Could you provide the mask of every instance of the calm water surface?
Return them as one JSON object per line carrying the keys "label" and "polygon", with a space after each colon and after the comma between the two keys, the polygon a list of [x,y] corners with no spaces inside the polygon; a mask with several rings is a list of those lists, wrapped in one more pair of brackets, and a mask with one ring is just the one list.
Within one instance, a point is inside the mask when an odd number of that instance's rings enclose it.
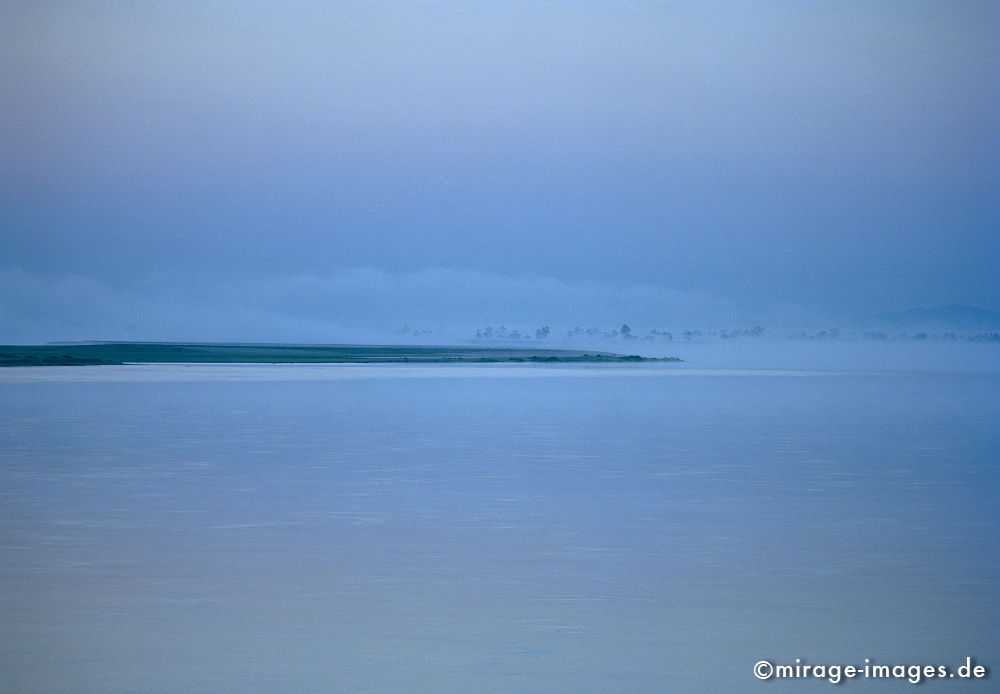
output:
{"label": "calm water surface", "polygon": [[[7,369],[0,372],[0,545],[0,690],[16,692],[227,692],[606,693],[833,691],[825,681],[757,682],[750,669],[757,661],[960,665],[967,656],[1000,669],[1000,373],[711,371],[645,363],[635,366],[165,365]],[[990,692],[1000,675],[983,682],[929,681],[922,691]],[[913,691],[909,683],[853,680],[839,686],[860,691]]]}

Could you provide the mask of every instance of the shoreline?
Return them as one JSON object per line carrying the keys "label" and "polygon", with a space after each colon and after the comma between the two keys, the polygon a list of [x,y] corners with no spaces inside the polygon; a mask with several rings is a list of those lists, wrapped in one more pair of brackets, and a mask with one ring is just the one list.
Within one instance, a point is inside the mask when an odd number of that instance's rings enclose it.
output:
{"label": "shoreline", "polygon": [[367,345],[325,345],[244,343],[93,342],[93,343],[30,345],[0,345],[0,367],[35,366],[90,366],[147,363],[357,363],[591,363],[682,362],[676,357],[659,358],[580,350],[517,348],[490,348],[443,346]]}

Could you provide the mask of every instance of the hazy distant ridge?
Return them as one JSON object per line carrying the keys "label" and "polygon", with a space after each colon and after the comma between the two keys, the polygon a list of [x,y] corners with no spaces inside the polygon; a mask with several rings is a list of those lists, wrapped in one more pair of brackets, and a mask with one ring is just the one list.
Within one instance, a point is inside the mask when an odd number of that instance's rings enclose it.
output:
{"label": "hazy distant ridge", "polygon": [[873,317],[874,321],[896,327],[911,327],[938,326],[959,329],[995,329],[1000,328],[1000,313],[979,308],[959,305],[951,305],[937,308],[914,308],[903,311],[878,314]]}

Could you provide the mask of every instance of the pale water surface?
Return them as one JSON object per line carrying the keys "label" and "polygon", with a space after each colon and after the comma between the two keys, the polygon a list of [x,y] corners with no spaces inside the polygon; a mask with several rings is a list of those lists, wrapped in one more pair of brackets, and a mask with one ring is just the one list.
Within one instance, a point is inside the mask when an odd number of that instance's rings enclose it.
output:
{"label": "pale water surface", "polygon": [[[1000,396],[1000,373],[706,370],[664,363],[625,366],[161,365],[5,369],[0,374],[0,545],[0,691],[31,693],[325,692],[538,694],[833,691],[827,682],[758,682],[750,672],[755,661],[862,664],[961,664],[967,656],[1000,669]],[[991,692],[1000,674],[983,682],[929,681],[921,691]],[[853,680],[839,686],[858,691],[911,691],[913,684]]]}

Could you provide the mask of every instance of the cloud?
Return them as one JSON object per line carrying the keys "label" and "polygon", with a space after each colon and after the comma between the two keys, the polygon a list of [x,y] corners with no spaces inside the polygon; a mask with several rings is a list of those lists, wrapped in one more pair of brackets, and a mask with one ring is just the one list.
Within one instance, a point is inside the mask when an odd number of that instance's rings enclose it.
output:
{"label": "cloud", "polygon": [[3,331],[6,335],[212,339],[373,339],[405,323],[462,335],[475,324],[604,324],[628,321],[656,326],[803,322],[824,311],[859,315],[957,303],[1000,310],[995,278],[998,176],[993,72],[997,2],[920,3],[526,3],[242,3],[76,3],[1,3],[0,147],[10,164],[0,171],[0,258],[12,267],[3,280]]}
{"label": "cloud", "polygon": [[[125,287],[94,277],[75,274],[49,275],[10,268],[0,273],[0,340],[8,343],[95,339],[338,342],[388,341],[402,325],[430,331],[429,340],[464,340],[484,325],[529,329],[548,324],[557,329],[584,326],[616,327],[624,321],[649,328],[680,329],[690,327],[744,325],[778,313],[775,309],[748,306],[720,297],[690,294],[655,285],[565,281],[543,276],[513,276],[443,268],[396,273],[370,268],[342,268],[324,275],[304,274],[263,278],[247,275],[210,277],[203,275],[156,275]],[[782,311],[802,314],[799,309],[785,306]]]}

